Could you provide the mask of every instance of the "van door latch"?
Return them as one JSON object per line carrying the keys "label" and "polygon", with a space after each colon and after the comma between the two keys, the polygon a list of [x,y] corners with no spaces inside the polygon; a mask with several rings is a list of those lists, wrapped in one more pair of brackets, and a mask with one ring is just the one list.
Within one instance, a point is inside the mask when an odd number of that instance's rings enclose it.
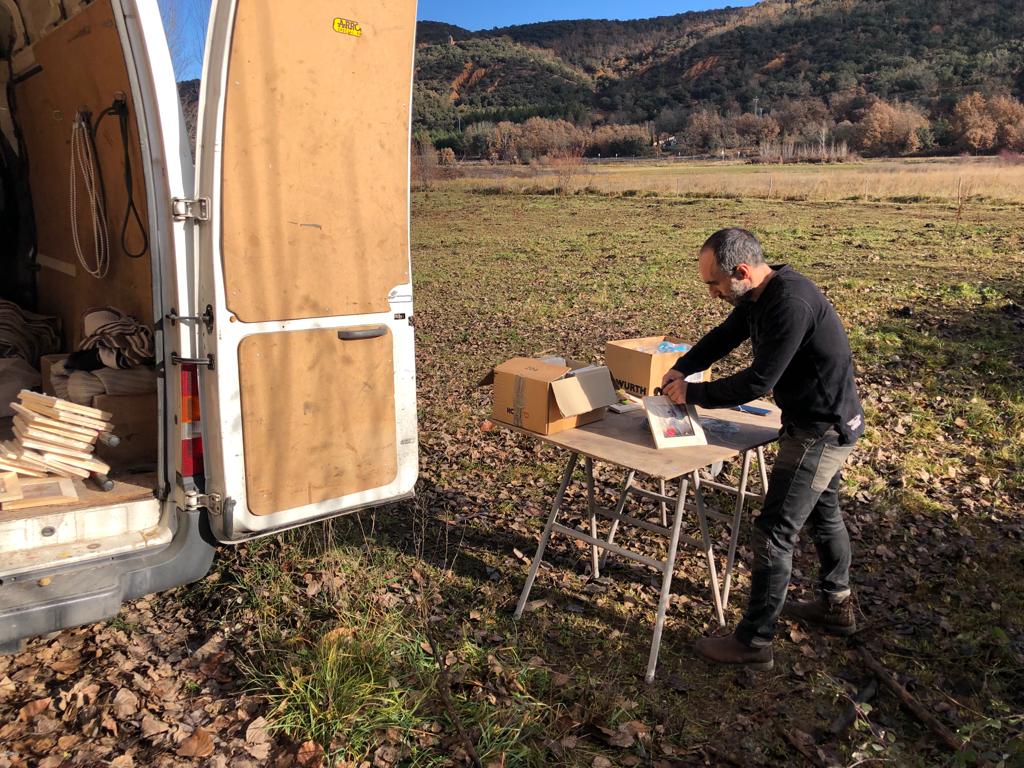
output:
{"label": "van door latch", "polygon": [[206,197],[201,197],[193,199],[176,197],[172,199],[172,214],[175,221],[183,221],[191,219],[198,221],[208,221],[210,217],[210,198]]}
{"label": "van door latch", "polygon": [[215,370],[215,358],[213,354],[210,354],[205,357],[193,358],[182,357],[176,353],[171,353],[171,363],[175,365],[189,365],[208,366],[209,371]]}
{"label": "van door latch", "polygon": [[214,322],[214,311],[211,305],[207,305],[202,315],[198,316],[182,316],[177,314],[174,308],[164,317],[171,322],[172,327],[177,321],[202,321],[208,333],[212,333]]}

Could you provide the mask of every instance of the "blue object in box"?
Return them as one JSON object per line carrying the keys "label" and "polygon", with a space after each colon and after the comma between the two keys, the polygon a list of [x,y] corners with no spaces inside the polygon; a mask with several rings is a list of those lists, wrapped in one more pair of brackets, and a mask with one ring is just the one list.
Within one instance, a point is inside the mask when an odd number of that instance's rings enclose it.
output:
{"label": "blue object in box", "polygon": [[662,341],[658,346],[657,351],[660,353],[674,352],[682,354],[688,352],[690,348],[689,344],[679,343],[674,343],[667,341]]}

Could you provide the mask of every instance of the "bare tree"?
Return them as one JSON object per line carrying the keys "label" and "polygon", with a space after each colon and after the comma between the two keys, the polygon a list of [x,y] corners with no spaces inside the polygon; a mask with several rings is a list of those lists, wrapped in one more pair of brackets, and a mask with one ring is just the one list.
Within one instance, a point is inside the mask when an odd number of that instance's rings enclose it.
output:
{"label": "bare tree", "polygon": [[203,63],[206,36],[211,4],[210,0],[159,0],[159,7],[174,66],[176,79],[180,81],[199,77]]}

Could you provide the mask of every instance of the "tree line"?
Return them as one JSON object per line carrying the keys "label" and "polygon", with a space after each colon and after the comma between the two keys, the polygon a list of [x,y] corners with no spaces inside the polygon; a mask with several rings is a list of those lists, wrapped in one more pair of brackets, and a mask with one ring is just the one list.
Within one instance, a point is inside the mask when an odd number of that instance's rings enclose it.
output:
{"label": "tree line", "polygon": [[1024,152],[1024,104],[1012,96],[971,93],[958,100],[949,116],[930,117],[921,108],[910,103],[884,100],[858,88],[829,99],[784,100],[770,111],[727,112],[714,107],[704,107],[642,123],[585,125],[558,118],[532,117],[523,121],[478,121],[465,126],[462,130],[434,135],[421,131],[416,141],[431,143],[437,150],[450,149],[453,158],[523,163],[547,156],[638,157],[655,154],[698,155],[740,153],[770,161],[789,160],[843,161],[856,154],[867,156],[896,156],[944,152]]}

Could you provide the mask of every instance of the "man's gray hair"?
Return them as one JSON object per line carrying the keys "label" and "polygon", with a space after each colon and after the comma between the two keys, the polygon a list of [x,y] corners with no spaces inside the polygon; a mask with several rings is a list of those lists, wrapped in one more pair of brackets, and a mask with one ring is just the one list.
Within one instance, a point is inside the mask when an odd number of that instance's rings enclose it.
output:
{"label": "man's gray hair", "polygon": [[760,244],[754,234],[744,229],[734,227],[719,230],[707,239],[701,250],[710,250],[714,253],[716,263],[725,273],[730,274],[741,264],[747,264],[753,266],[765,263]]}

